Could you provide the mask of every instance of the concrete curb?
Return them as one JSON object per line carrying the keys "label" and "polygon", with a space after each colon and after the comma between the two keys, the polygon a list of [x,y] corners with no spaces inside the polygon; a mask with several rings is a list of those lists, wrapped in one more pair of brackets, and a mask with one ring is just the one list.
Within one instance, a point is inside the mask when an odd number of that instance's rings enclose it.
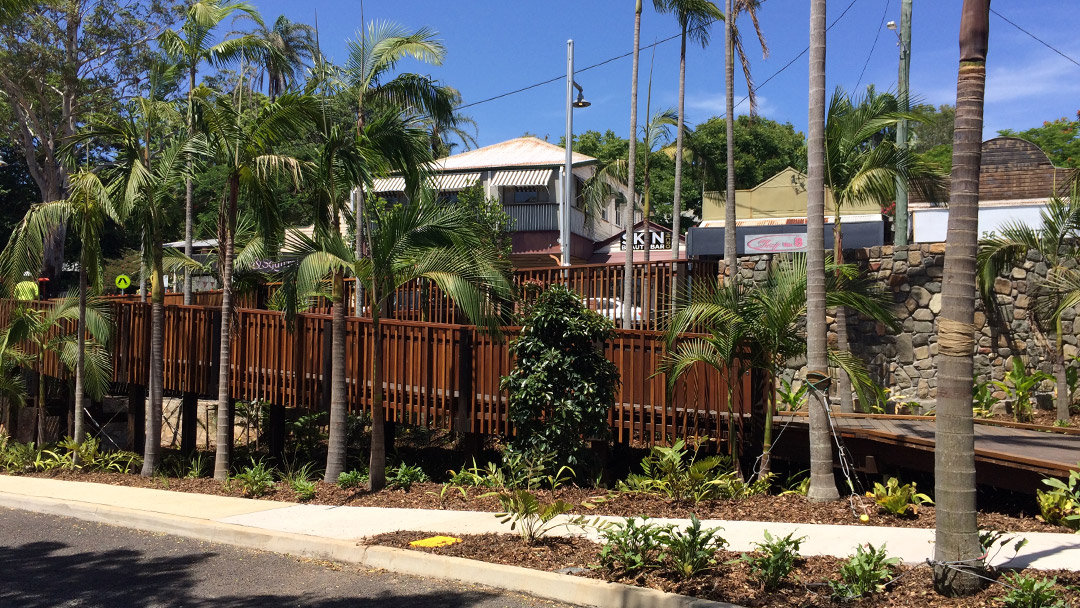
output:
{"label": "concrete curb", "polygon": [[358,545],[352,541],[273,531],[201,519],[89,503],[20,495],[0,492],[0,504],[4,507],[67,517],[150,532],[170,534],[246,548],[310,558],[336,561],[410,575],[481,585],[575,605],[617,608],[741,608],[732,604],[701,599],[644,588],[567,575],[396,548]]}

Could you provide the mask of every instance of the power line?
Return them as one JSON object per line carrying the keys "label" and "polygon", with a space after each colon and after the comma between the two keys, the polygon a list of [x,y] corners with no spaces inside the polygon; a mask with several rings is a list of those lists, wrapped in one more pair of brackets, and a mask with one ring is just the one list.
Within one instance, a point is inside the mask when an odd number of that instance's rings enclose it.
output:
{"label": "power line", "polygon": [[991,7],[990,12],[1048,48],[1067,60],[1080,67],[1080,62],[1066,54],[1052,45],[1038,37],[1006,17],[992,8]]}
{"label": "power line", "polygon": [[[458,109],[464,109],[493,101],[566,79],[566,75],[560,75],[555,77],[494,96],[459,106]],[[604,60],[577,70],[578,73],[587,71],[632,56],[633,50]],[[808,46],[781,68],[772,74],[754,89],[759,90],[766,84],[793,64],[808,52]],[[827,27],[826,32],[838,23],[859,0],[852,0],[845,9]],[[679,38],[683,35],[679,33],[645,46],[639,47],[639,51],[651,48]],[[749,98],[749,94],[736,103],[736,108]],[[709,27],[705,23],[701,28]]]}
{"label": "power line", "polygon": [[891,0],[887,0],[883,14],[871,48],[860,74],[856,84],[852,91],[853,93],[857,93],[859,86],[874,52],[877,43],[891,4]]}

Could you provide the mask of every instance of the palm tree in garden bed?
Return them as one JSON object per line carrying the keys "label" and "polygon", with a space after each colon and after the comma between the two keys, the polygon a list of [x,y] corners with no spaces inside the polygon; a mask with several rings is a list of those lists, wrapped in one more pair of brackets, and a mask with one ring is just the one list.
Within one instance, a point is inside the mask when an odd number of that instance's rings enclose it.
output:
{"label": "palm tree in garden bed", "polygon": [[[381,201],[369,202],[364,208],[366,216],[360,219],[371,227],[367,235],[368,253],[359,258],[340,235],[331,231],[317,239],[293,232],[286,237],[287,246],[299,263],[290,268],[283,282],[293,293],[290,297],[299,299],[325,293],[329,277],[333,296],[341,298],[335,287],[339,277],[346,273],[355,277],[364,290],[372,325],[372,434],[369,473],[370,490],[376,491],[385,487],[386,455],[384,425],[386,415],[384,406],[381,311],[397,288],[412,281],[428,280],[436,284],[472,322],[496,330],[500,323],[498,302],[511,298],[512,287],[506,277],[505,262],[479,228],[474,216],[467,210],[439,203],[430,190],[424,189],[415,194],[412,201],[403,205],[389,205]],[[344,331],[340,341],[335,338],[334,347],[344,361]],[[344,433],[342,429],[340,448],[344,462]]]}
{"label": "palm tree in garden bed", "polygon": [[288,93],[253,112],[246,111],[228,95],[213,97],[208,90],[200,90],[194,97],[200,120],[200,127],[214,161],[227,170],[226,190],[219,215],[219,240],[221,263],[222,293],[217,415],[218,419],[214,478],[225,479],[229,476],[233,440],[231,418],[232,401],[230,397],[233,272],[239,204],[242,196],[256,219],[259,233],[268,239],[280,233],[278,210],[271,186],[278,177],[284,177],[296,184],[301,182],[302,163],[294,158],[274,151],[277,147],[298,139],[318,109],[317,100],[310,96]]}
{"label": "palm tree in garden bed", "polygon": [[1068,284],[1075,274],[1072,269],[1080,253],[1080,190],[1075,183],[1068,198],[1053,197],[1041,212],[1042,224],[1037,228],[1022,222],[1010,221],[979,241],[977,275],[980,292],[988,310],[995,305],[994,282],[1003,273],[1024,262],[1031,251],[1037,252],[1048,268],[1045,281],[1034,285],[1029,294],[1032,299],[1035,325],[1042,333],[1054,335],[1053,367],[1057,390],[1057,420],[1067,422],[1070,418],[1071,393],[1067,379],[1062,312],[1074,304],[1062,307],[1063,302],[1076,287]]}
{"label": "palm tree in garden bed", "polygon": [[[871,88],[865,96],[853,98],[837,87],[829,104],[825,132],[825,180],[832,193],[835,205],[833,258],[836,263],[843,264],[842,214],[844,209],[860,203],[872,203],[879,208],[894,199],[896,179],[901,179],[910,184],[931,201],[941,190],[941,179],[936,170],[907,148],[900,148],[886,136],[886,131],[894,127],[901,119],[920,120],[918,115],[900,112],[896,98],[891,95],[875,94]],[[836,381],[842,412],[854,411],[850,378],[841,371]],[[847,311],[842,305],[835,310],[838,350],[848,351]]]}
{"label": "palm tree in garden bed", "polygon": [[[695,286],[688,300],[674,316],[666,331],[670,350],[664,364],[670,385],[698,364],[705,364],[725,374],[727,379],[726,394],[729,417],[729,437],[735,437],[734,391],[740,376],[756,369],[772,374],[780,373],[789,359],[806,354],[805,326],[807,277],[806,255],[797,254],[777,260],[770,268],[768,279],[762,284],[750,283],[737,279],[719,284],[702,283]],[[889,309],[887,299],[854,265],[830,265],[828,266],[826,300],[829,306],[847,306],[896,330],[900,327]],[[830,349],[828,355],[831,363],[849,374],[855,381],[855,387],[863,403],[879,403],[882,391],[872,380],[863,362],[849,353]],[[765,411],[765,424],[760,472],[768,474],[771,445],[772,400],[768,400]],[[704,329],[705,336],[680,340],[680,334],[697,329]],[[736,442],[732,441],[730,446],[733,462],[737,462]]]}

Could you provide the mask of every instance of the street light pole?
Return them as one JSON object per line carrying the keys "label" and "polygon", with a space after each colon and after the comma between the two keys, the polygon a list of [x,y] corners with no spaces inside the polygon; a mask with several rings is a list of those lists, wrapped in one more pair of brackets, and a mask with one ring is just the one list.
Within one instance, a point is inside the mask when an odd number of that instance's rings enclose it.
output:
{"label": "street light pole", "polygon": [[[901,17],[899,37],[900,52],[898,82],[898,92],[901,111],[909,111],[909,89],[912,0],[901,0]],[[894,236],[895,245],[907,246],[908,242],[908,190],[906,180],[898,176],[896,180],[896,194]],[[908,143],[908,123],[906,119],[901,119],[897,125],[896,135],[898,148],[906,150]]]}
{"label": "street light pole", "polygon": [[571,38],[567,43],[566,113],[565,156],[565,164],[563,172],[563,193],[560,210],[560,223],[561,266],[570,266],[570,220],[571,216],[570,207],[573,190],[572,158],[573,140],[573,107],[572,103],[574,84],[574,43]]}

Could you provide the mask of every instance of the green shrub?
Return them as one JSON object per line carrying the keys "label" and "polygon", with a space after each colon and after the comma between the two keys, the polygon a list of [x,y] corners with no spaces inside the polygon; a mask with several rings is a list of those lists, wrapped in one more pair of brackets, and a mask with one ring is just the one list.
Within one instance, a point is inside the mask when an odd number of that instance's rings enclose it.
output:
{"label": "green shrub", "polygon": [[917,493],[916,483],[902,484],[896,476],[887,479],[885,485],[875,482],[873,492],[868,492],[867,496],[874,499],[880,510],[899,516],[916,515],[918,507],[924,504],[934,504],[931,498],[925,494]]}
{"label": "green shrub", "polygon": [[647,517],[643,517],[639,524],[637,518],[626,518],[623,523],[616,523],[599,531],[603,545],[599,554],[600,565],[608,569],[631,573],[644,569],[658,567],[665,557],[663,551],[671,526],[662,526],[649,522]]}
{"label": "green shrub", "polygon": [[1009,588],[1008,592],[999,598],[1006,608],[1069,608],[1062,598],[1060,591],[1055,587],[1057,578],[1036,578],[1018,572],[1004,575],[1003,581]]}
{"label": "green shrub", "polygon": [[291,482],[290,486],[296,494],[298,499],[302,502],[306,502],[315,498],[317,491],[317,485],[315,481],[298,479]]}
{"label": "green shrub", "polygon": [[501,465],[489,462],[483,467],[478,466],[474,458],[472,468],[462,467],[459,471],[450,470],[450,484],[457,486],[480,487],[510,490],[524,489],[534,491],[545,487],[554,491],[575,477],[574,470],[567,466],[554,469],[555,454],[538,452],[534,450],[524,452],[510,447],[503,452]]}
{"label": "green shrub", "polygon": [[544,536],[558,525],[554,521],[556,517],[570,511],[574,506],[561,500],[556,500],[549,503],[541,503],[533,494],[526,490],[518,490],[497,494],[503,512],[495,514],[502,524],[510,523],[512,531],[517,530],[521,537],[524,544],[530,545]]}
{"label": "green shrub", "polygon": [[314,463],[309,462],[299,467],[291,466],[279,474],[281,481],[288,485],[296,494],[300,501],[308,501],[315,497],[317,490],[317,486],[313,479],[316,475],[315,467]]}
{"label": "green shrub", "polygon": [[609,432],[607,419],[620,379],[616,365],[606,358],[600,345],[614,336],[614,325],[601,315],[586,308],[577,294],[563,286],[551,287],[541,294],[526,319],[520,335],[509,348],[516,361],[515,369],[501,381],[501,389],[508,391],[508,416],[516,431],[512,444],[520,450],[555,454],[556,465],[578,466],[586,462],[587,439],[607,439]]}
{"label": "green shrub", "polygon": [[830,582],[834,596],[842,600],[858,598],[883,591],[892,574],[892,567],[900,563],[900,559],[887,557],[885,546],[877,548],[868,543],[865,547],[861,545],[856,548],[856,552],[840,565],[840,580]]}
{"label": "green shrub", "polygon": [[403,463],[395,466],[388,467],[386,471],[386,476],[387,486],[391,489],[401,489],[408,491],[414,483],[430,482],[429,476],[418,466],[412,466]]}
{"label": "green shrub", "polygon": [[993,383],[989,382],[978,382],[976,378],[974,382],[973,393],[973,413],[976,417],[983,418],[989,418],[992,414],[992,408],[1001,400],[993,395],[994,389]]}
{"label": "green shrub", "polygon": [[1038,385],[1044,381],[1054,379],[1051,375],[1038,370],[1028,374],[1020,357],[1014,356],[1012,360],[1012,369],[1006,376],[1004,381],[993,381],[994,385],[1007,392],[1012,403],[1014,418],[1019,423],[1030,419],[1032,409],[1031,400]]}
{"label": "green shrub", "polygon": [[1043,520],[1053,525],[1057,525],[1080,531],[1080,472],[1072,470],[1066,483],[1056,478],[1043,479],[1043,483],[1052,489],[1049,491],[1037,490],[1036,496]]}
{"label": "green shrub", "polygon": [[730,467],[730,460],[718,455],[698,459],[696,449],[692,453],[687,449],[684,441],[679,439],[670,447],[654,446],[641,463],[642,473],[630,475],[616,486],[619,490],[663,495],[675,501],[696,503],[703,500],[739,498],[768,492],[772,482],[772,476],[764,476],[747,485]]}
{"label": "green shrub", "polygon": [[246,497],[255,498],[267,494],[274,486],[274,474],[272,469],[266,465],[263,460],[257,460],[253,458],[250,465],[245,467],[238,473],[231,478],[230,482],[235,483]]}
{"label": "green shrub", "polygon": [[782,410],[799,411],[806,403],[809,387],[807,383],[802,383],[798,389],[793,389],[791,383],[785,378],[781,378],[781,387],[777,390],[778,404],[778,409]]}
{"label": "green shrub", "polygon": [[801,544],[807,537],[793,538],[793,532],[784,537],[773,537],[769,532],[765,531],[765,541],[761,543],[755,543],[757,550],[753,554],[744,553],[739,560],[748,564],[750,568],[752,577],[767,591],[775,591],[792,571],[800,558],[799,551]]}
{"label": "green shrub", "polygon": [[684,529],[673,528],[667,536],[665,544],[667,556],[673,572],[682,579],[689,579],[714,565],[716,552],[728,544],[719,534],[722,528],[703,529],[696,515],[691,514],[691,525]]}
{"label": "green shrub", "polygon": [[0,467],[11,473],[26,473],[49,470],[60,467],[64,464],[64,459],[54,451],[40,448],[33,442],[24,444],[13,442],[7,445],[3,452],[0,452]]}
{"label": "green shrub", "polygon": [[356,470],[349,471],[340,473],[336,482],[339,488],[344,489],[355,489],[367,484],[368,480],[368,473]]}

